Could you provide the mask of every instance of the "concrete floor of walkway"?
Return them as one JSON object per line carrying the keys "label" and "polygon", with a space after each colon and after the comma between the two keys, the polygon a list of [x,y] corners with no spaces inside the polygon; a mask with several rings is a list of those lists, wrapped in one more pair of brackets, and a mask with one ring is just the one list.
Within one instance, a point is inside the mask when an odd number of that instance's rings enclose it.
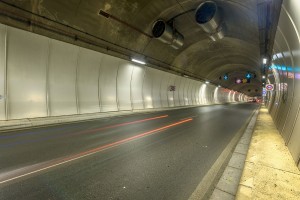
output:
{"label": "concrete floor of walkway", "polygon": [[286,199],[293,200],[300,200],[300,172],[295,163],[288,149],[285,145],[284,141],[274,124],[272,119],[266,107],[262,106],[256,123],[247,157],[236,197],[237,200],[259,199],[266,200],[270,199],[275,200],[282,200]]}

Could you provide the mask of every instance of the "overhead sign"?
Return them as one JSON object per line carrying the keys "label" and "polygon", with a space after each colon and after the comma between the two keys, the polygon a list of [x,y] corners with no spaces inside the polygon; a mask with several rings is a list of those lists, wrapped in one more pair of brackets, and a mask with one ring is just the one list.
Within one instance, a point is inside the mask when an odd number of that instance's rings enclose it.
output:
{"label": "overhead sign", "polygon": [[228,80],[229,78],[228,74],[225,74],[223,77],[224,80]]}
{"label": "overhead sign", "polygon": [[252,76],[249,72],[248,74],[247,72],[246,77],[248,79],[252,78]]}
{"label": "overhead sign", "polygon": [[265,87],[267,91],[273,91],[274,89],[274,85],[272,84],[267,84]]}

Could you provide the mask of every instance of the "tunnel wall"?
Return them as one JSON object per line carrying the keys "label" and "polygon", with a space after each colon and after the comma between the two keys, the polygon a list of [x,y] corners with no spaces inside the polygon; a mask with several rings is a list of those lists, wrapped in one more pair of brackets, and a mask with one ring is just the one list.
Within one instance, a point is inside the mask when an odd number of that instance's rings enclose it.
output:
{"label": "tunnel wall", "polygon": [[[0,24],[0,120],[31,118],[56,116],[115,111],[174,107],[240,101],[244,100],[239,98],[240,94],[208,84],[162,71],[142,65],[137,65],[129,61],[83,48],[11,27]],[[172,91],[170,86],[174,86],[176,90]]]}
{"label": "tunnel wall", "polygon": [[300,106],[300,11],[300,5],[298,0],[284,0],[282,7],[276,35],[273,50],[272,64],[269,70],[268,82],[275,85],[275,90],[271,92],[267,96],[267,105],[275,123],[299,168],[300,168],[299,157],[300,159],[300,118],[299,114]]}

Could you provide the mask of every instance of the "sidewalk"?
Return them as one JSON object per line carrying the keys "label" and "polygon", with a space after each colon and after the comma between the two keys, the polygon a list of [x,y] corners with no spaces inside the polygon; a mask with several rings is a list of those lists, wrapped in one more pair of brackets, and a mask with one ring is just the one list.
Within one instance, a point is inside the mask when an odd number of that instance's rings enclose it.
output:
{"label": "sidewalk", "polygon": [[236,200],[246,200],[250,199],[267,200],[286,200],[284,199],[295,200],[300,199],[300,172],[296,166],[295,163],[281,136],[277,130],[267,109],[263,106],[262,106],[259,113],[249,149],[246,159],[242,175],[236,196]]}

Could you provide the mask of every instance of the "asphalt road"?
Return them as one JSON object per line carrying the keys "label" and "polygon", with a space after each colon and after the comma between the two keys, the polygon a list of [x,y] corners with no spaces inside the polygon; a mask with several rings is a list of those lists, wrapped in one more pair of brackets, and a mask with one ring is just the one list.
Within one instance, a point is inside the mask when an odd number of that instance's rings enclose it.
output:
{"label": "asphalt road", "polygon": [[139,199],[169,199],[173,200],[180,199],[188,199],[207,172],[221,153],[228,143],[245,123],[253,110],[257,108],[258,104],[229,104],[227,105],[217,105],[141,114],[69,124],[17,131],[0,133],[0,199],[24,200],[61,199],[128,199],[132,200]]}

